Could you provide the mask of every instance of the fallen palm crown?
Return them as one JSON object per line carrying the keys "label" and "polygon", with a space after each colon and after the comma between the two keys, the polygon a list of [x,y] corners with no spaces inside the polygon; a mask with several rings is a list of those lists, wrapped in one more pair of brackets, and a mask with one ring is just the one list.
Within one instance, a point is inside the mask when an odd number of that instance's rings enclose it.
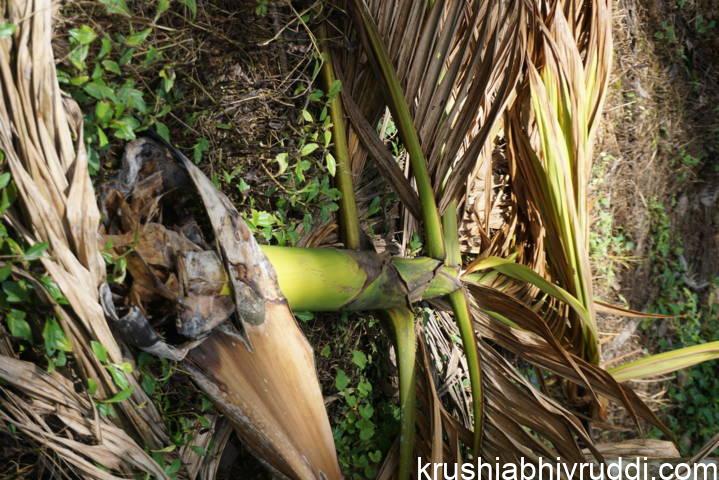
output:
{"label": "fallen palm crown", "polygon": [[[202,437],[215,454],[201,456],[187,449],[176,452],[185,478],[213,478],[231,429],[270,470],[292,479],[339,479],[341,474],[310,348],[291,311],[378,310],[395,336],[402,431],[379,476],[409,479],[417,456],[436,462],[460,461],[479,456],[510,462],[560,457],[574,463],[603,453],[593,444],[589,423],[602,419],[606,399],[622,403],[633,417],[669,432],[624,381],[655,376],[717,357],[718,345],[708,344],[637,360],[608,371],[602,368],[595,316],[599,308],[626,315],[640,315],[595,300],[587,252],[590,215],[586,200],[594,136],[599,124],[611,66],[611,6],[608,0],[427,2],[352,0],[318,32],[324,54],[323,79],[328,86],[340,78],[343,92],[330,103],[338,186],[343,195],[338,218],[343,248],[286,248],[259,245],[228,198],[177,150],[156,137],[129,143],[117,178],[101,187],[98,209],[83,150],[81,114],[59,91],[52,61],[50,0],[26,0],[0,5],[0,19],[18,26],[14,34],[0,39],[0,70],[3,80],[0,102],[0,141],[20,202],[4,214],[9,225],[29,243],[48,242],[42,263],[67,300],[67,306],[46,295],[70,341],[74,360],[67,370],[48,373],[21,359],[9,341],[0,344],[0,415],[5,423],[85,478],[111,478],[143,472],[163,479],[169,476],[145,450],[165,448],[169,440],[161,416],[130,373],[120,386],[110,366],[128,361],[129,347],[178,362],[223,414]],[[410,258],[377,253],[366,245],[353,184],[368,163],[381,172],[401,200],[406,240],[421,226],[427,256]],[[435,363],[447,361],[430,348],[437,336],[461,338],[471,399],[471,410],[453,398],[439,398]],[[457,219],[469,197],[479,191],[485,208],[474,216],[480,255],[463,257]],[[399,160],[393,157],[374,127],[388,107],[406,151]],[[100,244],[126,260],[128,276],[107,282]],[[447,321],[423,327],[415,321],[412,305],[427,300]],[[543,381],[536,386],[507,359],[508,353],[537,369]],[[118,417],[98,415],[94,399],[117,399]],[[509,172],[511,189],[495,189],[493,174],[500,161]],[[347,32],[360,51],[336,48],[338,32]],[[494,203],[501,203],[502,226],[489,226]],[[75,391],[70,379],[80,378],[95,391]]]}

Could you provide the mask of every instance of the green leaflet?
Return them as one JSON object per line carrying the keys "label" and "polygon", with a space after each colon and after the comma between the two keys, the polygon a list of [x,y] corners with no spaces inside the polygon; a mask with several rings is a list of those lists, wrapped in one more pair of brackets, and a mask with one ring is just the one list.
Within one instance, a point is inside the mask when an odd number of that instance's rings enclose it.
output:
{"label": "green leaflet", "polygon": [[714,341],[661,353],[644,357],[607,370],[618,382],[646,379],[674,372],[707,361],[719,359],[719,341]]}

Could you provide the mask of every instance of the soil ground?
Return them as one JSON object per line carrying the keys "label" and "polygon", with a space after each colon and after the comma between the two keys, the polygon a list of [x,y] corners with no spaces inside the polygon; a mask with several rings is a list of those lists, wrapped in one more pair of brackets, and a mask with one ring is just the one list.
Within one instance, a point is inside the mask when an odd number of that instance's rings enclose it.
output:
{"label": "soil ground", "polygon": [[[682,269],[680,287],[690,289],[703,304],[715,304],[717,296],[715,279],[719,273],[719,203],[718,112],[716,107],[719,94],[717,53],[719,45],[713,24],[719,15],[717,2],[690,2],[626,0],[616,4],[614,36],[615,47],[614,70],[603,126],[598,144],[592,202],[594,209],[594,236],[616,246],[596,252],[593,258],[597,289],[600,295],[638,310],[653,311],[666,286],[660,277],[656,251],[662,239],[658,237],[656,210],[661,205],[667,217],[669,240],[683,250],[675,264]],[[662,351],[676,341],[676,320],[655,320],[648,326],[637,320],[604,316],[600,319],[605,364],[611,365],[647,353]],[[671,377],[663,381],[644,382],[636,385],[644,397],[664,414],[672,415],[673,408],[664,393],[678,379]],[[629,425],[622,412],[614,411],[612,420]]]}

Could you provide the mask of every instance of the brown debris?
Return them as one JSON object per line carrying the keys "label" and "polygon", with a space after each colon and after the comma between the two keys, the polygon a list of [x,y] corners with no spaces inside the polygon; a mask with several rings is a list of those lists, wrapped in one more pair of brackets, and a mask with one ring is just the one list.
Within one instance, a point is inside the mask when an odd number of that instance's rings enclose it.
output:
{"label": "brown debris", "polygon": [[[290,478],[313,480],[318,478],[341,479],[330,427],[316,374],[312,349],[302,334],[279,288],[274,270],[237,211],[226,196],[218,191],[206,176],[173,147],[144,138],[131,142],[126,152],[123,169],[107,188],[104,207],[107,214],[105,238],[117,258],[127,258],[127,276],[103,296],[106,310],[125,339],[143,350],[165,358],[186,359],[183,367],[231,422],[237,434],[253,453],[274,470]],[[195,207],[198,196],[205,209],[216,249],[208,249]],[[183,191],[171,202],[163,202],[167,186]],[[140,212],[142,221],[128,222],[121,218],[127,211]],[[176,160],[189,175],[178,175],[176,169],[162,164]],[[199,196],[187,195],[192,191],[186,179],[190,179]]]}

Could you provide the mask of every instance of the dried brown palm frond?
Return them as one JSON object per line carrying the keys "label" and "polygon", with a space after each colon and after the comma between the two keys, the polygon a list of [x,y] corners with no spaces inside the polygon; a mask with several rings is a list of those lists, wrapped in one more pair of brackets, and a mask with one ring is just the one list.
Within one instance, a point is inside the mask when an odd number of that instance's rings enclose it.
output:
{"label": "dried brown palm frond", "polygon": [[[530,364],[589,389],[595,394],[610,398],[624,405],[635,418],[642,418],[671,436],[668,430],[640,398],[627,386],[619,383],[605,370],[571,353],[561,345],[548,329],[535,328],[521,321],[527,321],[537,325],[543,320],[526,306],[499,292],[486,292],[485,295],[473,297],[484,299],[486,303],[473,306],[473,318],[477,325],[476,329],[482,337],[510,352]],[[512,325],[493,318],[495,311],[507,312],[518,308],[521,312],[505,317],[512,320]],[[495,303],[504,303],[504,308]]]}
{"label": "dried brown palm frond", "polygon": [[182,161],[201,197],[214,231],[216,241],[230,279],[237,316],[242,325],[241,336],[227,330],[214,333],[188,355],[187,365],[194,379],[218,405],[233,423],[239,436],[254,453],[274,469],[291,478],[310,480],[341,477],[334,446],[334,442],[317,377],[312,349],[300,329],[279,287],[274,269],[260,249],[251,232],[227,197],[217,191],[209,179],[184,156]]}
{"label": "dried brown palm frond", "polygon": [[544,227],[540,235],[547,237],[544,241],[548,275],[582,302],[589,315],[585,321],[570,311],[568,327],[562,315],[550,320],[554,333],[577,353],[595,363],[599,361],[591,272],[589,264],[589,223],[587,189],[592,163],[592,145],[606,91],[611,63],[611,3],[605,0],[578,2],[570,0],[565,2],[536,2],[533,20],[534,48],[527,51],[527,80],[518,100],[507,116],[507,150],[513,173],[513,183],[520,208],[538,224]]}
{"label": "dried brown palm frond", "polygon": [[56,372],[47,373],[31,363],[0,354],[0,378],[4,382],[0,390],[0,428],[7,433],[10,424],[20,434],[32,441],[49,463],[57,463],[60,471],[64,470],[86,478],[109,480],[123,478],[138,472],[150,474],[159,479],[170,479],[163,470],[142,447],[137,444],[124,430],[98,414],[94,404],[87,396],[76,392],[72,382]]}
{"label": "dried brown palm frond", "polygon": [[[378,31],[390,56],[425,154],[437,200],[442,211],[452,200],[461,200],[466,186],[478,173],[478,163],[483,163],[503,110],[511,99],[521,68],[521,51],[524,39],[524,11],[522,2],[434,2],[430,7],[427,3],[398,1],[382,2],[368,1],[365,6],[376,22]],[[419,205],[407,176],[388,155],[375,129],[379,117],[388,103],[372,74],[372,62],[364,53],[353,50],[338,53],[338,71],[343,83],[343,97],[350,121],[349,144],[355,175],[360,172],[368,153],[386,171],[390,172],[388,178],[411,212],[418,213]],[[397,112],[392,113],[397,122]]]}
{"label": "dried brown palm frond", "polygon": [[[408,212],[422,217],[430,256],[445,254],[442,248],[434,248],[436,231],[428,204],[436,203],[452,211],[484,169],[485,220],[493,203],[492,154],[508,155],[513,199],[504,226],[491,234],[485,225],[479,262],[489,255],[511,256],[536,270],[526,277],[498,270],[483,276],[483,285],[469,289],[478,306],[474,310],[480,359],[486,357],[487,365],[482,366],[482,390],[473,388],[475,453],[522,451],[536,455],[547,454],[547,442],[532,443],[519,437],[497,444],[497,421],[519,418],[518,424],[506,426],[518,434],[529,429],[554,445],[551,453],[575,459],[583,458],[580,445],[592,445],[581,419],[587,405],[602,395],[623,403],[631,413],[664,428],[651,411],[629,389],[621,385],[610,374],[586,362],[599,362],[587,255],[588,227],[585,192],[591,163],[591,146],[606,88],[611,53],[610,5],[603,0],[588,2],[507,2],[447,3],[376,2],[356,0],[349,8],[359,20],[355,21],[366,57],[345,54],[337,63],[344,81],[343,99],[350,121],[349,143],[354,165],[361,165],[369,154],[398,193]],[[586,389],[586,398],[570,397],[573,410],[561,408],[549,395],[541,394],[510,366],[498,362],[494,345]],[[408,164],[399,166],[387,151],[374,128],[386,101],[409,156]],[[499,399],[516,389],[538,400],[539,419],[518,417]],[[515,116],[532,123],[532,133],[518,146]],[[456,225],[445,214],[445,243],[449,246]],[[452,301],[456,319],[462,319],[460,304]],[[554,161],[552,148],[569,153]],[[429,194],[422,169],[426,169],[432,183]],[[460,259],[447,247],[449,263]],[[464,341],[468,361],[474,348]],[[495,375],[513,379],[517,383],[497,381]],[[467,364],[473,386],[477,382],[471,373],[473,360]],[[534,149],[539,141],[543,165]],[[417,185],[405,179],[412,170]],[[557,436],[559,417],[565,432]],[[504,125],[498,118],[509,108]],[[482,425],[492,429],[492,436],[482,431]],[[414,228],[405,223],[405,237]]]}
{"label": "dried brown palm frond", "polygon": [[[110,361],[120,363],[125,360],[105,318],[98,299],[98,290],[105,279],[104,265],[98,249],[97,231],[99,216],[89,175],[83,141],[81,113],[73,102],[63,97],[58,85],[51,45],[53,7],[49,0],[8,1],[0,3],[0,22],[7,22],[16,26],[14,34],[0,38],[0,73],[2,77],[0,101],[0,146],[18,191],[19,207],[6,213],[6,219],[28,243],[47,242],[48,248],[41,261],[68,301],[68,307],[54,306],[59,320],[72,344],[82,381],[92,380],[96,383],[98,398],[108,398],[119,391],[108,372],[90,348],[90,340],[100,341],[107,351]],[[149,447],[163,447],[168,440],[161,417],[134,377],[130,376],[131,397],[119,405],[118,425],[130,432],[129,441],[134,437]],[[81,444],[66,445],[65,451],[70,452]],[[154,467],[147,467],[145,471],[156,471]]]}
{"label": "dried brown palm frond", "polygon": [[[405,241],[421,219],[430,258],[416,259],[422,288],[397,288],[404,308],[395,310],[402,411],[402,436],[380,475],[410,477],[413,453],[435,461],[459,462],[470,446],[474,454],[510,462],[520,458],[557,457],[578,462],[588,453],[600,459],[577,405],[562,406],[563,394],[544,385],[546,373],[585,387],[589,401],[603,395],[624,404],[632,414],[664,428],[639,397],[594,363],[590,313],[593,306],[582,261],[586,239],[587,213],[583,200],[591,142],[606,84],[606,2],[588,2],[431,2],[350,2],[365,55],[343,56],[336,65],[345,82],[344,103],[352,124],[347,139],[355,174],[370,155],[399,194],[406,208]],[[179,225],[162,225],[163,171],[110,191],[102,203],[110,215],[105,226],[120,248],[133,251],[129,262],[131,277],[117,308],[105,280],[96,237],[98,218],[82,146],[82,122],[72,103],[61,101],[49,50],[49,0],[0,7],[19,28],[10,39],[0,39],[0,74],[4,75],[0,105],[0,141],[20,193],[22,210],[11,212],[11,222],[30,242],[47,241],[50,247],[43,263],[69,300],[69,308],[51,303],[75,347],[80,377],[97,381],[105,399],[116,387],[88,347],[89,340],[101,340],[113,361],[122,361],[122,350],[106,323],[98,297],[117,328],[144,350],[177,359],[222,412],[244,443],[275,472],[285,477],[309,480],[342,478],[314,367],[313,352],[296,323],[272,265],[229,200],[186,158],[171,148],[188,183],[175,186],[185,195],[190,179],[204,205],[214,238],[212,248]],[[0,374],[9,384],[0,388],[0,415],[52,457],[93,478],[114,478],[93,463],[99,463],[118,474],[163,473],[142,448],[166,442],[160,417],[139,388],[123,403],[117,425],[90,415],[94,404],[58,373],[47,375],[5,353],[0,359]],[[459,252],[456,211],[476,181],[485,182],[481,258],[464,268]],[[416,328],[410,306],[441,268],[466,272],[466,287],[448,292],[456,323],[444,312],[431,315],[424,330]],[[494,154],[510,157],[515,200],[506,225],[494,230],[488,226],[489,207],[499,196],[492,185]],[[230,429],[218,419],[217,427],[194,438],[202,446],[216,445],[207,461],[200,461],[190,447],[179,451],[189,477],[212,478]],[[409,164],[398,166],[374,128],[387,103],[409,154]],[[220,277],[205,278],[201,289],[191,285],[190,262],[208,253]],[[170,345],[154,331],[148,319],[171,318],[174,336],[187,342],[180,347]],[[553,178],[547,137],[561,147],[564,174]],[[540,388],[506,358],[507,353],[537,368]],[[360,291],[391,269],[371,268],[377,276],[356,275]],[[153,317],[150,304],[161,298],[171,309]],[[345,244],[357,249],[358,238],[343,231]],[[465,358],[452,345],[461,336]],[[463,385],[470,379],[473,398]],[[120,318],[120,307],[132,313]],[[89,447],[77,439],[97,442]]]}
{"label": "dried brown palm frond", "polygon": [[[480,339],[479,346],[483,361],[483,380],[485,396],[485,422],[483,447],[481,454],[483,458],[498,458],[505,462],[515,462],[521,456],[531,459],[563,457],[573,461],[581,457],[581,445],[591,445],[591,441],[578,418],[552,398],[536,389],[515,367],[506,360],[493,344],[484,339]],[[427,327],[428,340],[431,348],[442,344],[444,338],[456,338],[459,333],[455,324],[447,320],[448,314],[440,311],[430,315]],[[467,376],[465,367],[455,372],[446,372],[442,381],[438,382],[438,392],[448,396],[455,385],[461,386],[466,380]],[[444,441],[455,450],[459,445],[456,440]],[[515,347],[520,345],[505,343],[501,346]],[[441,332],[433,326],[442,324]],[[463,443],[467,444],[467,438],[461,438]],[[451,405],[456,405],[456,401],[451,401]]]}

